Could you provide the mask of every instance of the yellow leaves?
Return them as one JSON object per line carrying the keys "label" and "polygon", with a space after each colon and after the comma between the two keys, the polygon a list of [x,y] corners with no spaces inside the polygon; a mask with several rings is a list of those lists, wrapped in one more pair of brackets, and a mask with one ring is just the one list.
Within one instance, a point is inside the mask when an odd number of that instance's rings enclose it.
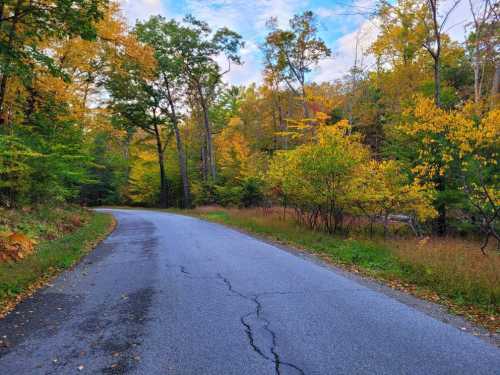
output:
{"label": "yellow leaves", "polygon": [[42,93],[47,94],[53,95],[58,101],[66,103],[74,101],[75,97],[70,84],[57,77],[49,75],[44,75],[38,78],[38,88]]}
{"label": "yellow leaves", "polygon": [[319,123],[322,124],[326,123],[326,122],[330,117],[330,116],[323,112],[316,112],[316,118]]}
{"label": "yellow leaves", "polygon": [[248,141],[245,136],[239,129],[243,124],[239,117],[234,117],[229,120],[228,124],[223,130],[215,139],[215,145],[217,149],[217,160],[223,175],[230,179],[242,179],[248,177],[254,177],[261,173],[258,169],[261,163],[259,161],[259,155],[253,154]]}
{"label": "yellow leaves", "polygon": [[412,170],[419,175],[432,177],[439,175],[443,176],[453,163],[465,163],[469,159],[476,160],[484,166],[497,163],[498,155],[497,151],[500,147],[500,110],[493,110],[489,112],[480,120],[476,119],[477,107],[469,102],[460,109],[447,111],[436,107],[433,101],[429,98],[417,97],[415,107],[407,109],[404,114],[408,120],[397,128],[418,143],[420,157],[419,164]]}
{"label": "yellow leaves", "polygon": [[75,73],[92,70],[92,62],[94,62],[99,52],[99,48],[97,48],[95,41],[90,41],[79,38],[74,38],[65,42],[57,48],[56,52],[61,58],[65,67],[74,68]]}
{"label": "yellow leaves", "polygon": [[289,203],[302,207],[322,207],[327,211],[331,204],[353,214],[382,215],[393,213],[404,213],[412,215],[424,220],[436,215],[432,205],[432,186],[408,182],[406,176],[402,174],[400,165],[395,161],[378,161],[370,158],[369,150],[360,141],[358,136],[350,135],[350,125],[344,120],[332,126],[320,126],[317,131],[316,142],[305,144],[292,151],[278,153],[271,161],[268,178],[272,191],[282,196],[286,196]]}
{"label": "yellow leaves", "polygon": [[146,77],[154,73],[157,65],[157,62],[155,58],[153,49],[150,47],[140,43],[133,35],[129,34],[123,41],[124,57],[125,58],[133,61],[140,66],[144,73]]}
{"label": "yellow leaves", "polygon": [[127,25],[126,20],[120,13],[120,6],[117,2],[112,2],[108,7],[106,11],[102,20],[96,26],[99,37],[105,40],[110,41],[116,43],[121,41],[123,36],[127,34]]}
{"label": "yellow leaves", "polygon": [[306,98],[307,102],[314,113],[316,118],[320,121],[322,116],[327,116],[322,120],[326,122],[326,121],[329,116],[325,113],[333,108],[338,107],[342,105],[344,99],[340,96],[336,90],[332,90],[332,85],[324,83],[320,84],[317,84],[306,86],[305,90],[306,92]]}
{"label": "yellow leaves", "polygon": [[381,161],[372,160],[359,166],[358,178],[354,187],[356,204],[361,207],[365,213],[373,215],[378,214],[403,213],[416,216],[422,220],[434,217],[436,213],[432,206],[432,187],[419,184],[418,182],[409,183],[406,178],[401,172],[401,166],[394,160]]}
{"label": "yellow leaves", "polygon": [[342,122],[339,126],[321,126],[317,128],[316,142],[303,144],[294,150],[280,153],[272,160],[269,173],[272,184],[281,187],[284,193],[294,201],[303,205],[314,204],[324,205],[334,196],[338,196],[338,200],[346,200],[350,190],[350,181],[353,177],[356,166],[367,159],[368,153],[365,147],[356,141],[355,137],[345,135],[346,122]]}
{"label": "yellow leaves", "polygon": [[232,129],[236,129],[237,127],[242,125],[242,121],[240,117],[231,117],[227,125],[227,128],[223,131],[227,131],[228,128]]}
{"label": "yellow leaves", "polygon": [[481,124],[481,128],[479,132],[477,132],[481,134],[483,142],[490,144],[498,144],[500,141],[500,109],[494,109],[487,113],[487,115],[482,119]]}

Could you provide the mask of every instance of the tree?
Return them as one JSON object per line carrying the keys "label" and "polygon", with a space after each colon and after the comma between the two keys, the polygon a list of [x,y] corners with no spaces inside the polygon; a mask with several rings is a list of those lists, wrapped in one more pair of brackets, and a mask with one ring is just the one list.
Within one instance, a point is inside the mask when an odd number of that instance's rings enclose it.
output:
{"label": "tree", "polygon": [[500,144],[500,111],[496,109],[491,111],[482,119],[477,118],[474,105],[469,104],[458,110],[451,110],[447,111],[438,107],[429,99],[417,98],[414,108],[409,109],[406,114],[406,120],[399,129],[411,139],[418,153],[413,165],[413,172],[417,178],[428,183],[435,183],[437,175],[449,182],[447,186],[455,186],[463,202],[461,210],[466,213],[472,224],[477,226],[484,235],[483,250],[490,237],[500,240],[497,230],[499,224],[500,214],[498,197],[500,196],[498,189],[499,184],[498,177],[500,173],[498,163]]}
{"label": "tree", "polygon": [[384,228],[384,237],[388,231],[388,225],[390,217],[395,214],[399,215],[404,214],[409,215],[408,223],[417,235],[416,219],[424,221],[435,216],[436,212],[432,206],[433,192],[432,187],[419,184],[415,181],[410,182],[408,176],[401,172],[402,168],[395,160],[376,161],[372,160],[360,166],[353,187],[356,192],[355,204],[370,221],[370,235],[373,235],[373,224],[378,220],[382,221]]}
{"label": "tree", "polygon": [[271,162],[268,179],[273,185],[271,189],[279,192],[286,197],[287,204],[294,206],[300,219],[309,226],[313,228],[323,228],[329,232],[336,232],[342,228],[344,215],[353,202],[352,184],[355,171],[359,165],[368,160],[369,154],[367,149],[359,143],[359,137],[347,135],[349,126],[345,120],[334,126],[320,126],[314,142],[305,144],[292,151],[280,152]]}
{"label": "tree", "polygon": [[306,75],[318,64],[320,60],[331,55],[331,52],[322,39],[318,37],[318,31],[317,20],[313,12],[309,11],[305,11],[304,13],[296,15],[289,21],[290,26],[289,30],[278,29],[276,19],[269,20],[268,24],[271,30],[267,37],[263,48],[266,59],[266,69],[275,74],[280,74],[279,80],[282,78],[293,92],[301,97],[304,111],[304,115],[307,119],[309,116],[306,97]]}
{"label": "tree", "polygon": [[216,139],[216,145],[220,155],[219,162],[220,168],[225,178],[231,181],[236,181],[248,175],[251,169],[251,151],[248,142],[238,128],[242,121],[236,117],[230,120],[227,126]]}
{"label": "tree", "polygon": [[115,115],[115,123],[124,128],[138,128],[155,138],[157,156],[160,173],[160,205],[165,208],[168,204],[168,190],[164,154],[170,134],[169,117],[165,114],[162,82],[160,82],[159,72],[157,68],[157,62],[154,56],[154,52],[150,47],[135,43],[128,46],[136,50],[141,49],[140,60],[129,53],[127,49],[123,49],[121,63],[110,72],[105,84],[111,95],[110,105]]}
{"label": "tree", "polygon": [[179,127],[181,120],[179,116],[182,106],[182,96],[185,95],[186,89],[185,81],[182,78],[182,64],[177,55],[174,47],[171,42],[173,36],[178,30],[177,25],[174,21],[166,22],[160,17],[153,17],[144,23],[138,23],[136,26],[136,33],[140,41],[146,43],[153,48],[156,59],[158,63],[157,68],[156,77],[160,104],[160,110],[169,118],[169,123],[172,127],[175,136],[178,158],[179,168],[181,175],[183,187],[183,206],[187,208],[191,207],[191,197],[190,188],[185,151]]}
{"label": "tree", "polygon": [[9,79],[17,78],[24,84],[29,84],[37,67],[55,75],[63,75],[52,57],[52,50],[41,47],[40,42],[50,38],[61,40],[65,38],[79,36],[90,41],[96,37],[96,23],[102,16],[109,0],[55,0],[39,2],[20,0],[0,1],[0,114],[2,122],[6,121],[4,105]]}
{"label": "tree", "polygon": [[450,15],[461,1],[462,0],[455,0],[447,11],[441,17],[439,11],[439,5],[438,0],[425,0],[423,7],[424,11],[422,14],[423,18],[422,23],[425,29],[424,40],[422,45],[433,59],[434,81],[434,95],[436,106],[441,107],[441,63],[442,41],[445,26]]}
{"label": "tree", "polygon": [[120,204],[126,201],[124,188],[126,187],[128,179],[128,167],[129,161],[121,151],[121,138],[119,134],[115,134],[107,129],[97,131],[89,140],[89,154],[93,156],[92,163],[88,170],[90,182],[81,186],[79,198],[86,205]]}
{"label": "tree", "polygon": [[[11,68],[9,76],[3,75],[4,88],[2,101],[4,125],[0,129],[0,136],[11,139],[6,143],[0,164],[24,163],[23,174],[9,167],[2,171],[2,195],[11,197],[3,202],[8,205],[29,204],[52,200],[57,202],[77,200],[81,186],[93,183],[89,170],[94,166],[86,140],[92,115],[98,112],[88,109],[85,92],[89,92],[90,82],[82,78],[88,72],[100,49],[97,45],[102,19],[109,12],[104,7],[105,2],[30,2],[31,7],[24,1],[16,2],[19,15],[11,2],[2,2],[3,16],[0,27],[10,32],[0,35],[1,43],[11,41],[12,47],[0,50],[3,72]],[[52,17],[51,10],[55,16],[42,25],[44,17]],[[21,57],[17,61],[13,56]],[[74,16],[80,19],[70,19]]]}
{"label": "tree", "polygon": [[[240,59],[238,55],[239,48],[243,45],[240,35],[226,28],[221,28],[213,33],[208,24],[189,16],[184,19],[185,23],[181,24],[174,20],[167,22],[160,17],[152,21],[160,23],[163,35],[162,44],[165,53],[175,57],[172,62],[176,70],[177,78],[186,84],[193,95],[197,100],[202,112],[205,141],[204,174],[213,180],[217,177],[215,156],[213,150],[212,127],[209,115],[209,102],[217,87],[221,82],[222,76],[230,69],[231,63],[240,64]],[[224,73],[216,60],[218,56],[226,56],[229,67]]]}
{"label": "tree", "polygon": [[[495,56],[498,52],[495,47],[495,39],[498,40],[498,15],[495,9],[495,5],[489,0],[480,1],[478,5],[473,4],[472,0],[468,0],[471,13],[473,19],[472,24],[473,29],[468,41],[473,48],[472,57],[474,72],[474,99],[476,103],[480,103],[483,89],[483,84],[485,80],[485,71],[487,63],[492,61],[495,66]],[[496,66],[494,72],[496,75]]]}
{"label": "tree", "polygon": [[371,51],[375,54],[378,64],[389,64],[393,66],[401,65],[406,66],[410,65],[415,62],[420,50],[422,42],[422,34],[418,32],[422,18],[421,14],[422,10],[418,1],[412,0],[400,0],[394,5],[385,1],[381,1],[379,5],[377,15],[380,19],[380,33],[371,47]]}

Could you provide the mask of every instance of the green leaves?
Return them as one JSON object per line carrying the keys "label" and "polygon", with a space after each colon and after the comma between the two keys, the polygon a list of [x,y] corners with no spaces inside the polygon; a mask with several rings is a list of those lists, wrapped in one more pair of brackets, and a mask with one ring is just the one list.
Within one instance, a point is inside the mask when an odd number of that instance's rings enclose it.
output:
{"label": "green leaves", "polygon": [[192,81],[216,84],[220,83],[221,70],[216,60],[217,56],[226,56],[229,61],[240,65],[239,49],[244,45],[239,34],[226,28],[222,28],[214,32],[210,28],[206,23],[198,20],[191,16],[185,17],[183,24],[173,20],[168,21],[160,16],[155,16],[144,22],[139,22],[135,28],[135,33],[140,41],[148,44],[153,48],[162,73],[172,81],[180,81],[186,84]]}
{"label": "green leaves", "polygon": [[[30,82],[37,67],[42,67],[52,74],[59,76],[63,75],[61,67],[53,61],[53,51],[44,44],[48,40],[60,40],[64,38],[78,36],[87,40],[95,39],[96,35],[95,23],[102,18],[103,13],[109,2],[108,0],[53,0],[51,1],[38,2],[12,1],[2,2],[2,8],[3,14],[10,14],[10,17],[3,18],[0,22],[0,71],[3,80],[7,74],[9,78],[18,77],[26,84]],[[3,103],[6,87],[0,87],[1,93],[0,110]]]}

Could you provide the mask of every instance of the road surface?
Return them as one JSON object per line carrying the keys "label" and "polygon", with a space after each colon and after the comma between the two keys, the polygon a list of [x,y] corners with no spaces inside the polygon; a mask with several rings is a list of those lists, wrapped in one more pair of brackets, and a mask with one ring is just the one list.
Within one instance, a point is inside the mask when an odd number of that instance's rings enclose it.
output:
{"label": "road surface", "polygon": [[0,322],[0,374],[218,374],[472,374],[500,374],[500,350],[492,345],[403,303],[389,295],[333,269],[222,226],[193,218],[158,212],[123,210],[112,210],[118,221],[117,229],[73,270],[64,273],[49,286],[18,306],[16,310]]}

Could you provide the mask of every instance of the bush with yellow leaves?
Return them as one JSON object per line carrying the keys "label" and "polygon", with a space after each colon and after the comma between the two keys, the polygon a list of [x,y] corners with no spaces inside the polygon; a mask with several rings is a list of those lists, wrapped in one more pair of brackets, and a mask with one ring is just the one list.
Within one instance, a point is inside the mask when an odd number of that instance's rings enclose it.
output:
{"label": "bush with yellow leaves", "polygon": [[369,148],[362,144],[359,134],[352,134],[349,124],[344,120],[332,126],[327,126],[319,122],[313,142],[304,144],[293,150],[279,153],[271,162],[267,180],[270,185],[270,191],[278,193],[282,201],[295,208],[299,220],[312,228],[320,228],[330,232],[335,232],[343,229],[345,215],[370,217],[370,223],[377,219],[384,219],[384,226],[387,230],[388,217],[392,214],[404,213],[425,221],[436,213],[432,207],[432,199],[426,186],[410,183],[395,161],[378,161],[371,158]]}
{"label": "bush with yellow leaves", "polygon": [[414,106],[405,111],[405,119],[399,127],[400,132],[410,140],[416,152],[412,167],[416,179],[428,184],[440,184],[443,191],[455,189],[459,198],[453,198],[461,203],[460,209],[484,235],[483,251],[491,237],[496,238],[500,247],[500,235],[498,231],[500,224],[500,150],[500,109],[493,109],[483,114],[474,103],[468,103],[459,109],[447,110],[437,107],[430,98],[416,97]]}

